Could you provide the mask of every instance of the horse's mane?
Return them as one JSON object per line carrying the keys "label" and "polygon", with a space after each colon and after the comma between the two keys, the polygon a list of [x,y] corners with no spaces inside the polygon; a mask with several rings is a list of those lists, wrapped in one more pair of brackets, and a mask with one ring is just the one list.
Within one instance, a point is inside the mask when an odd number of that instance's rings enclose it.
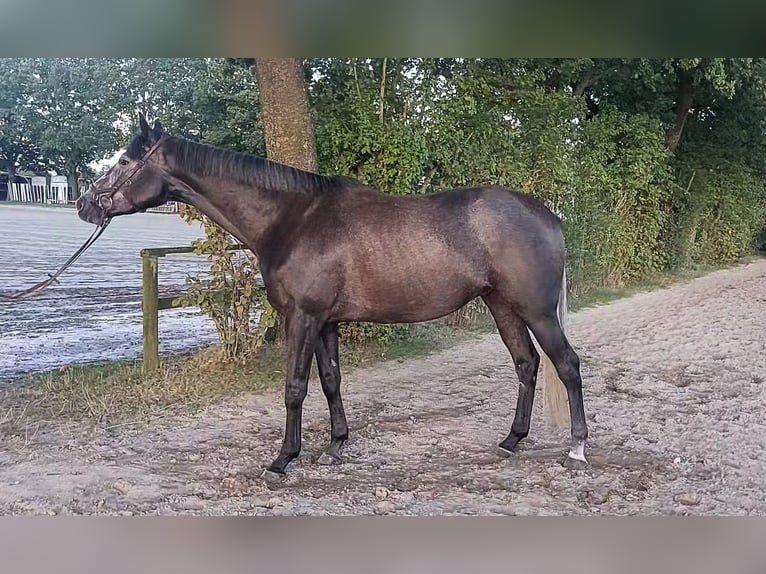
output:
{"label": "horse's mane", "polygon": [[177,168],[203,177],[207,176],[229,178],[246,185],[256,186],[263,190],[282,191],[311,194],[338,188],[351,182],[348,178],[337,176],[325,176],[284,165],[258,156],[225,149],[175,136],[167,137],[166,148],[168,155],[172,157]]}

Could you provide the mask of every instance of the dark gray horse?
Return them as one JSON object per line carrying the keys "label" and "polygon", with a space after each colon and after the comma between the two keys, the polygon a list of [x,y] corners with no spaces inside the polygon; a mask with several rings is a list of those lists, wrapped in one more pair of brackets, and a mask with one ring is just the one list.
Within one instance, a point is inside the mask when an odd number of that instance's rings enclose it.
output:
{"label": "dark gray horse", "polygon": [[311,361],[315,355],[331,418],[331,441],[318,462],[337,463],[349,432],[341,398],[337,323],[360,321],[388,323],[426,321],[448,315],[476,297],[482,297],[493,315],[502,339],[512,356],[521,385],[511,432],[499,445],[508,453],[528,434],[540,357],[530,337],[530,330],[553,365],[543,382],[571,420],[572,447],[568,456],[583,461],[587,432],[578,359],[560,326],[566,312],[565,249],[560,220],[535,198],[498,186],[457,189],[423,196],[390,196],[348,178],[316,175],[253,156],[208,146],[168,135],[157,121],[152,129],[141,115],[139,132],[119,161],[76,202],[81,219],[98,224],[112,217],[134,213],[174,200],[193,205],[256,253],[270,304],[286,318],[288,360],[285,391],[286,427],[282,449],[267,470],[281,474],[301,450],[301,420]]}

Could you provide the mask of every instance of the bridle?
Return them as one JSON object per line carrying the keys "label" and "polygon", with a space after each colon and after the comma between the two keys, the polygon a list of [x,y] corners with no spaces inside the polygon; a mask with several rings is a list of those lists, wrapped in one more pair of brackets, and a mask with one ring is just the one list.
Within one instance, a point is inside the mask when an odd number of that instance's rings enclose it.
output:
{"label": "bridle", "polygon": [[[57,281],[58,277],[69,267],[99,238],[111,221],[111,217],[104,219],[80,248],[53,274],[48,274],[48,278],[29,288],[9,295],[0,293],[0,300],[12,301],[24,298],[41,291]],[[117,185],[102,189],[97,192],[91,191],[105,215],[112,206],[112,196],[125,185],[132,186],[132,179],[145,165],[147,160],[159,147],[166,137],[164,133],[159,139],[130,170],[127,176],[120,181]]]}
{"label": "bridle", "polygon": [[[132,186],[132,178],[136,176],[145,166],[146,162],[166,139],[166,134],[163,133],[155,144],[152,145],[140,160],[137,160],[126,176],[116,185],[101,189],[97,191],[91,190],[96,202],[105,214],[111,209],[113,201],[113,196],[124,186]],[[132,204],[129,198],[125,199]]]}

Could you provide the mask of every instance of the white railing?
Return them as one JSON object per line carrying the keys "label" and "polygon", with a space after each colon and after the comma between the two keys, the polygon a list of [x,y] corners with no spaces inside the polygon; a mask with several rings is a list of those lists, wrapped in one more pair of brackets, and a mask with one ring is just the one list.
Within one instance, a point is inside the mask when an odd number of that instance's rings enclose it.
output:
{"label": "white railing", "polygon": [[[7,200],[11,202],[39,204],[57,204],[64,205],[74,203],[68,199],[68,188],[55,183],[52,185],[42,185],[38,182],[34,180],[33,184],[25,183],[17,183],[13,182],[9,183]],[[148,210],[146,212],[157,213],[179,213],[179,204],[176,202],[169,202],[165,204]]]}
{"label": "white railing", "polygon": [[25,183],[9,183],[7,200],[13,202],[43,204],[68,204],[68,189],[59,185],[47,186],[39,185],[32,185]]}
{"label": "white railing", "polygon": [[34,200],[31,186],[26,183],[13,183],[9,183],[8,200],[16,202],[33,202]]}
{"label": "white railing", "polygon": [[176,202],[169,202],[157,207],[148,209],[147,212],[158,213],[179,213],[179,204]]}

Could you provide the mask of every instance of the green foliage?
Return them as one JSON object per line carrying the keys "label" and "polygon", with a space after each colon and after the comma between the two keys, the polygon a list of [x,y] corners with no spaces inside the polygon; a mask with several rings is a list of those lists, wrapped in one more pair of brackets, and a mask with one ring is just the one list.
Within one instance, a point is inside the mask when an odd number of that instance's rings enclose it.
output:
{"label": "green foliage", "polygon": [[[196,305],[214,321],[225,356],[230,360],[244,361],[262,345],[266,330],[274,324],[276,317],[274,310],[268,305],[265,292],[256,285],[258,267],[256,258],[247,252],[233,250],[234,242],[226,232],[195,209],[186,207],[182,211],[182,216],[188,223],[199,221],[204,225],[205,237],[194,242],[195,253],[206,255],[211,264],[208,279],[193,277],[188,278],[189,288],[183,299]],[[257,320],[252,319],[257,313]]]}
{"label": "green foliage", "polygon": [[[150,116],[159,117],[170,132],[191,139],[250,153],[261,154],[265,153],[263,134],[258,106],[258,94],[254,76],[246,66],[225,59],[215,58],[200,59],[194,58],[172,59],[154,58],[127,60],[124,65],[131,75],[128,85],[132,93],[132,100]],[[135,132],[135,117],[130,116],[132,128],[127,132],[128,137]]]}
{"label": "green foliage", "polygon": [[356,343],[375,342],[388,345],[395,342],[404,340],[410,329],[410,325],[404,324],[357,323],[344,323],[339,326],[339,334],[340,340],[346,343]]}
{"label": "green foliage", "polygon": [[15,60],[0,60],[0,171],[13,172],[29,170],[35,172],[43,171],[49,167],[37,143],[30,138],[28,118],[21,112],[24,99],[24,75],[22,62]]}
{"label": "green foliage", "polygon": [[409,111],[397,109],[397,96],[404,88],[398,82],[403,67],[405,62],[392,60],[384,84],[384,99],[380,97],[382,68],[377,68],[366,60],[348,62],[333,60],[318,63],[317,71],[323,75],[313,86],[313,100],[317,153],[321,171],[353,176],[370,185],[391,193],[411,193],[416,189],[426,155],[423,132],[417,129],[416,120]]}
{"label": "green foliage", "polygon": [[[579,263],[578,272],[573,275],[574,283],[593,282],[600,286],[617,286],[663,268],[667,262],[658,244],[667,216],[664,206],[670,181],[663,131],[659,122],[643,114],[629,115],[611,108],[584,124],[579,154],[581,169],[578,175],[579,191],[563,209],[567,232],[576,235],[568,241],[570,259]],[[572,223],[567,219],[571,213]]]}
{"label": "green foliage", "polygon": [[692,200],[688,202],[688,208],[680,217],[683,243],[679,245],[680,267],[688,266],[693,263],[711,264],[731,261],[754,252],[758,247],[757,241],[766,220],[766,187],[762,178],[735,166],[723,166],[719,169],[697,172],[691,190]]}
{"label": "green foliage", "polygon": [[2,89],[5,93],[3,97],[9,107],[12,120],[7,127],[11,130],[4,135],[15,143],[15,148],[5,160],[19,168],[43,169],[52,168],[61,173],[72,177],[88,173],[88,164],[114,151],[118,143],[118,135],[113,125],[125,101],[119,90],[119,71],[112,60],[63,58],[53,59],[0,60],[0,77],[8,81]]}

